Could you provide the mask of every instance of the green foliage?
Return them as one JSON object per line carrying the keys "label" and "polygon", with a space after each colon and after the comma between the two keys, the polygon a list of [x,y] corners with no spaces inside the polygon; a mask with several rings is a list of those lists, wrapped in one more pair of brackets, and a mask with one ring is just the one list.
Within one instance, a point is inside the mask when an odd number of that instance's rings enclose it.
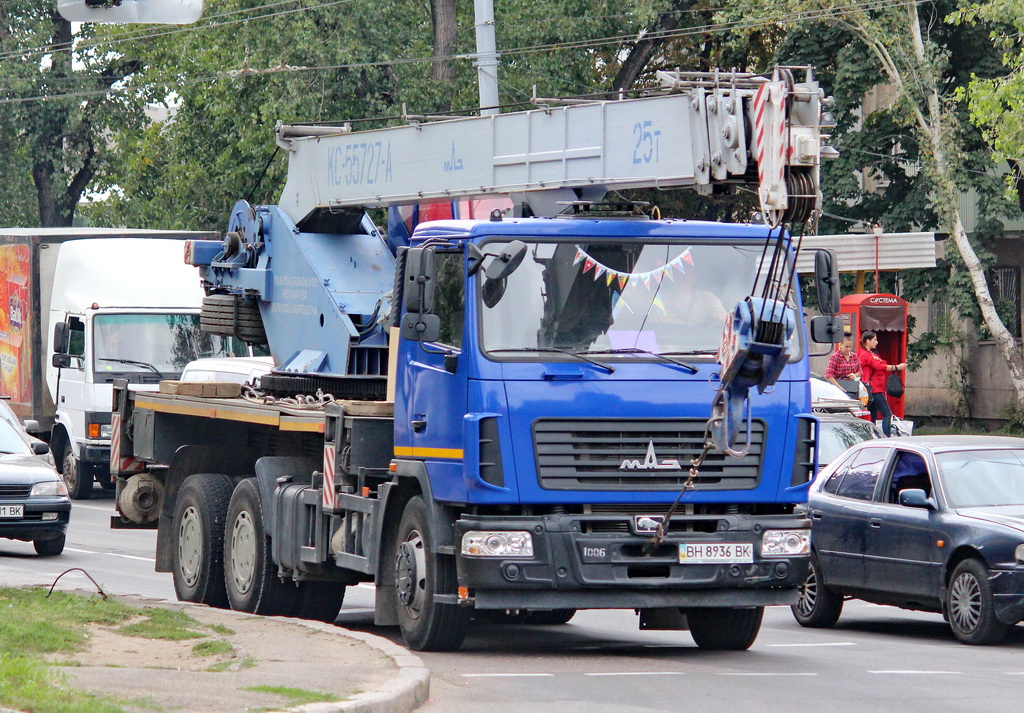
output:
{"label": "green foliage", "polygon": [[338,697],[334,694],[320,692],[291,687],[281,686],[262,685],[258,686],[248,687],[244,689],[256,692],[266,693],[284,698],[289,707],[319,702],[337,701]]}
{"label": "green foliage", "polygon": [[209,656],[229,654],[233,651],[233,647],[229,643],[219,640],[209,640],[196,643],[192,649],[193,654],[197,656]]}
{"label": "green foliage", "polygon": [[143,620],[126,624],[118,628],[118,632],[125,635],[151,639],[182,640],[206,637],[207,633],[197,630],[201,624],[181,611],[155,608],[146,609],[146,616]]}

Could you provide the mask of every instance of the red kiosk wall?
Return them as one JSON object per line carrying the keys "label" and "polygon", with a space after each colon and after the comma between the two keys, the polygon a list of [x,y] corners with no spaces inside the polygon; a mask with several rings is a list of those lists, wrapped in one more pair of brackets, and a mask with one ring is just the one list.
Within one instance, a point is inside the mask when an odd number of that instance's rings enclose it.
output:
{"label": "red kiosk wall", "polygon": [[[890,364],[898,364],[906,361],[907,347],[907,325],[908,303],[897,296],[889,294],[872,293],[842,296],[840,303],[840,313],[845,327],[849,328],[854,338],[855,349],[859,352],[861,348],[861,334],[865,331],[875,331],[878,337],[878,345],[876,350],[880,357]],[[898,398],[887,397],[894,415],[902,419],[905,414],[904,407],[905,395]],[[906,384],[906,372],[901,372],[901,376]]]}

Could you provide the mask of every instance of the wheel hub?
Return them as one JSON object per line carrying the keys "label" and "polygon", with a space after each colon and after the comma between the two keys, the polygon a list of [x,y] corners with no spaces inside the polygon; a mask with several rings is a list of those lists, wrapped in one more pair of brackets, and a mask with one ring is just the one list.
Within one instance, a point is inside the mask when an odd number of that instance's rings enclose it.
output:
{"label": "wheel hub", "polygon": [[961,631],[972,632],[978,626],[981,616],[981,591],[977,580],[969,572],[961,575],[953,582],[950,599],[952,605],[949,615]]}
{"label": "wheel hub", "polygon": [[397,595],[400,603],[405,607],[408,615],[414,618],[418,618],[424,606],[426,587],[426,565],[423,539],[417,531],[409,532],[407,539],[399,546],[396,559],[395,579]]}
{"label": "wheel hub", "polygon": [[199,575],[203,544],[202,530],[200,525],[198,513],[194,507],[188,507],[184,512],[181,519],[178,541],[179,571],[187,587],[194,587]]}
{"label": "wheel hub", "polygon": [[230,541],[230,574],[236,589],[240,594],[245,595],[253,584],[256,555],[256,530],[252,519],[249,513],[243,510],[239,512],[233,523]]}

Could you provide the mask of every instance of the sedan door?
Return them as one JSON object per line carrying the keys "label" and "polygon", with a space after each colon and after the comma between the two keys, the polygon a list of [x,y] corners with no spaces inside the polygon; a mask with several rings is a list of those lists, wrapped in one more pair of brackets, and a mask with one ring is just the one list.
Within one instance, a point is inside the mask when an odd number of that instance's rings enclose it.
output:
{"label": "sedan door", "polygon": [[872,509],[872,500],[878,479],[890,449],[883,447],[865,447],[857,452],[849,463],[842,466],[824,483],[820,491],[809,500],[808,509],[812,524],[812,542],[821,567],[824,583],[845,590],[860,590],[866,587],[864,564],[864,556],[867,545],[868,522]]}
{"label": "sedan door", "polygon": [[941,582],[937,528],[938,513],[932,509],[899,505],[899,491],[909,489],[923,489],[928,497],[932,497],[932,480],[927,461],[922,454],[909,450],[897,449],[869,518],[865,564],[868,587],[884,596],[893,596],[912,602],[933,606],[937,604]]}

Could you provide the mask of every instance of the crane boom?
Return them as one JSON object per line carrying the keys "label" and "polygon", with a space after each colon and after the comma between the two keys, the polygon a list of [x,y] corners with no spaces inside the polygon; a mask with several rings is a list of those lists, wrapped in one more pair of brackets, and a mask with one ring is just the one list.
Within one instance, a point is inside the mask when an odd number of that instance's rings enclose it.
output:
{"label": "crane boom", "polygon": [[797,84],[787,70],[777,71],[774,78],[735,72],[701,73],[659,72],[661,86],[653,96],[554,105],[555,100],[535,100],[541,107],[530,111],[454,119],[356,132],[344,127],[278,125],[278,144],[289,152],[288,178],[278,205],[299,226],[316,211],[350,207],[379,207],[427,201],[505,195],[528,204],[533,215],[556,215],[558,200],[599,199],[610,189],[691,186],[709,193],[715,184],[758,183],[764,212],[780,223],[787,209],[807,212],[820,205],[818,174],[822,145],[820,121],[823,93],[808,72],[806,80]]}

